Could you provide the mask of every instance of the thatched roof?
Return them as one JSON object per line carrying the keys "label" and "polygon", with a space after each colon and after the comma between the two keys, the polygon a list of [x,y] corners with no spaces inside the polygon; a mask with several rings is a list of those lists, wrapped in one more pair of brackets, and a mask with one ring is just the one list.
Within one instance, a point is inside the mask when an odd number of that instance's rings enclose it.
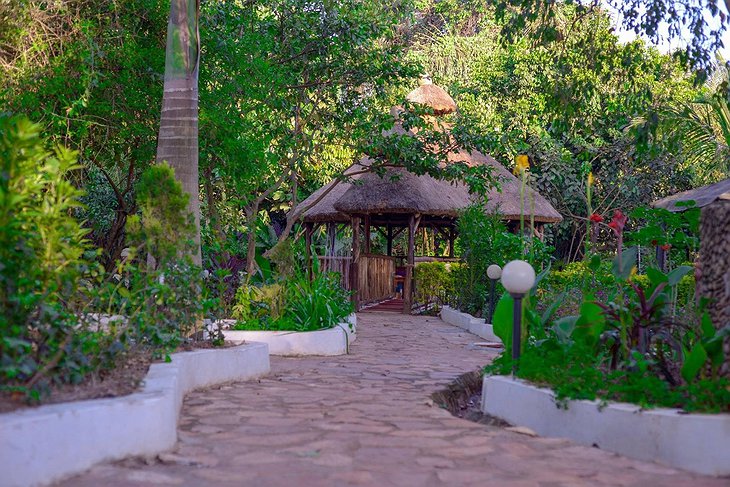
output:
{"label": "thatched roof", "polygon": [[[371,172],[353,176],[354,183],[340,182],[317,203],[304,213],[304,220],[310,222],[348,222],[350,214],[418,214],[438,217],[457,218],[460,211],[476,200],[476,196],[469,193],[467,185],[435,179],[428,175],[418,176],[401,168],[390,169],[383,178]],[[463,151],[457,154],[450,154],[449,159],[453,161],[464,161],[470,164],[487,164],[494,168],[494,174],[501,180],[501,193],[494,189],[487,194],[487,209],[502,214],[506,220],[520,220],[520,194],[521,182],[494,159],[476,151],[469,153]],[[544,197],[532,189],[527,188],[524,201],[524,215],[530,215],[534,197],[535,221],[549,223],[562,221],[562,217]],[[302,204],[307,205],[317,200],[335,182],[331,182],[310,196]],[[359,163],[350,167],[348,173],[360,170],[369,165],[369,161],[365,159]]]}
{"label": "thatched roof", "polygon": [[425,81],[419,87],[408,94],[406,98],[410,103],[425,105],[431,107],[434,111],[434,115],[443,115],[452,113],[457,110],[457,105],[451,96],[443,89],[433,84],[429,81]]}
{"label": "thatched roof", "polygon": [[695,207],[704,207],[720,199],[730,200],[730,178],[722,181],[690,190],[678,193],[653,202],[652,206],[666,209],[673,212],[680,212],[686,210],[688,207],[681,206],[677,206],[677,203],[688,201],[695,201]]}
{"label": "thatched roof", "polygon": [[[460,211],[478,198],[470,194],[465,184],[439,180],[427,175],[418,176],[401,168],[389,169],[384,178],[370,172],[352,176],[353,182],[331,182],[318,190],[304,201],[302,205],[313,205],[302,214],[306,222],[349,222],[349,214],[410,214],[417,213],[426,216],[456,218]],[[509,220],[520,220],[520,196],[521,182],[494,159],[477,151],[470,152],[462,151],[447,155],[450,162],[464,162],[470,165],[490,165],[501,182],[501,191],[492,190],[487,194],[488,209],[499,213]],[[427,81],[408,95],[410,102],[428,104],[437,113],[446,114],[456,110],[456,104],[444,90]],[[529,216],[534,205],[535,221],[549,223],[562,221],[562,217],[544,197],[527,187],[524,200],[524,213]],[[345,174],[353,175],[370,165],[368,158],[363,158],[360,162],[348,168]],[[330,193],[321,196],[331,188]]]}

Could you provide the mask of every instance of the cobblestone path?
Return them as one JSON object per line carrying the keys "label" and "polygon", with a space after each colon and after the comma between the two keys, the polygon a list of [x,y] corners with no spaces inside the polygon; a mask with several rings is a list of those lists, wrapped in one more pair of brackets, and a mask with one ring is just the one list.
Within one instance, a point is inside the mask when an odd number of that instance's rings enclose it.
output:
{"label": "cobblestone path", "polygon": [[177,449],[154,460],[135,459],[97,466],[85,475],[67,480],[63,485],[74,486],[210,485],[233,486],[454,486],[469,485],[507,487],[610,486],[730,486],[730,479],[696,476],[659,465],[632,460],[594,448],[579,446],[562,439],[536,438],[458,419],[432,404],[428,397],[463,373],[477,369],[489,361],[495,352],[472,347],[476,337],[434,318],[412,317],[388,313],[363,313],[359,315],[358,340],[351,346],[351,355],[331,358],[272,358],[272,373],[264,379],[195,392],[188,396],[183,408]]}

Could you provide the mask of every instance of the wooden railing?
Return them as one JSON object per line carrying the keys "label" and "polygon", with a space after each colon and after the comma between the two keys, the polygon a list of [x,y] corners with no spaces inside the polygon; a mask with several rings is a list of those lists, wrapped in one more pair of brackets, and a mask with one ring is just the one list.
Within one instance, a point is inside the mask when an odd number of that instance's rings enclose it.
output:
{"label": "wooden railing", "polygon": [[340,282],[343,288],[349,290],[351,286],[350,275],[351,269],[352,257],[348,256],[318,256],[320,265],[320,271],[325,272],[335,272],[340,274]]}
{"label": "wooden railing", "polygon": [[[364,304],[385,299],[391,297],[395,294],[395,284],[396,258],[382,255],[362,254],[358,261],[357,280],[358,300],[359,304]],[[319,256],[320,270],[324,272],[336,272],[340,274],[342,288],[350,290],[354,287],[352,279],[352,257],[326,256]]]}
{"label": "wooden railing", "polygon": [[361,303],[368,303],[385,299],[394,295],[395,258],[382,255],[362,254],[358,262],[358,281],[359,299]]}

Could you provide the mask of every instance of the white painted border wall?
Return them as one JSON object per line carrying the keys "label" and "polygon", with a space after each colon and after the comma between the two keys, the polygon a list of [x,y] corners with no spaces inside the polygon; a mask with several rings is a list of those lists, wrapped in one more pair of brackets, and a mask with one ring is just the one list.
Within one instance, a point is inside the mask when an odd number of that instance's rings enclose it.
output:
{"label": "white painted border wall", "polygon": [[251,343],[233,348],[201,350],[172,354],[170,363],[153,363],[146,377],[142,391],[123,397],[53,404],[0,415],[0,485],[6,487],[44,485],[83,471],[97,463],[133,455],[150,455],[171,449],[176,444],[178,416],[185,394],[195,389],[226,382],[251,379],[267,374],[270,369],[268,346],[262,343]]}
{"label": "white painted border wall", "polygon": [[442,320],[449,324],[460,327],[473,334],[490,341],[501,343],[501,339],[494,334],[492,325],[486,323],[484,319],[476,318],[469,314],[457,310],[448,306],[444,306],[441,311],[440,316]]}
{"label": "white painted border wall", "polygon": [[698,473],[712,475],[730,475],[730,414],[687,414],[675,409],[663,409],[643,410],[635,405],[623,403],[611,403],[599,410],[599,402],[582,400],[569,401],[568,409],[557,409],[552,390],[536,387],[521,380],[503,376],[486,376],[483,382],[482,411],[515,425],[528,427],[540,435],[566,438],[585,445],[596,445],[602,449],[638,459],[657,462]]}
{"label": "white painted border wall", "polygon": [[237,343],[253,341],[268,343],[270,355],[285,356],[305,356],[309,355],[326,356],[342,355],[347,353],[349,345],[356,340],[356,329],[357,319],[355,314],[351,314],[343,323],[328,329],[306,332],[284,331],[261,331],[223,330],[225,339]]}

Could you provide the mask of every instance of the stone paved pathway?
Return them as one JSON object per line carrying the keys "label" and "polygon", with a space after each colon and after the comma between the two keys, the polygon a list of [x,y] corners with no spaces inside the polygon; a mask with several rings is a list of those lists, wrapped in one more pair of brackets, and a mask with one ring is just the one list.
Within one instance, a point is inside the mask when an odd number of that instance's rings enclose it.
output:
{"label": "stone paved pathway", "polygon": [[68,480],[63,486],[217,485],[226,486],[450,486],[471,485],[505,487],[610,486],[730,486],[730,480],[697,476],[659,465],[631,460],[596,449],[575,445],[565,440],[530,437],[452,417],[448,412],[432,405],[428,397],[464,372],[474,370],[488,362],[495,352],[471,347],[476,338],[435,318],[409,317],[387,313],[363,313],[359,315],[358,339],[351,348],[352,355],[332,358],[272,358],[272,374],[259,381],[240,383],[192,393],[187,397],[182,413],[178,446],[174,452],[162,455],[155,462],[137,459],[97,466],[85,475]]}

